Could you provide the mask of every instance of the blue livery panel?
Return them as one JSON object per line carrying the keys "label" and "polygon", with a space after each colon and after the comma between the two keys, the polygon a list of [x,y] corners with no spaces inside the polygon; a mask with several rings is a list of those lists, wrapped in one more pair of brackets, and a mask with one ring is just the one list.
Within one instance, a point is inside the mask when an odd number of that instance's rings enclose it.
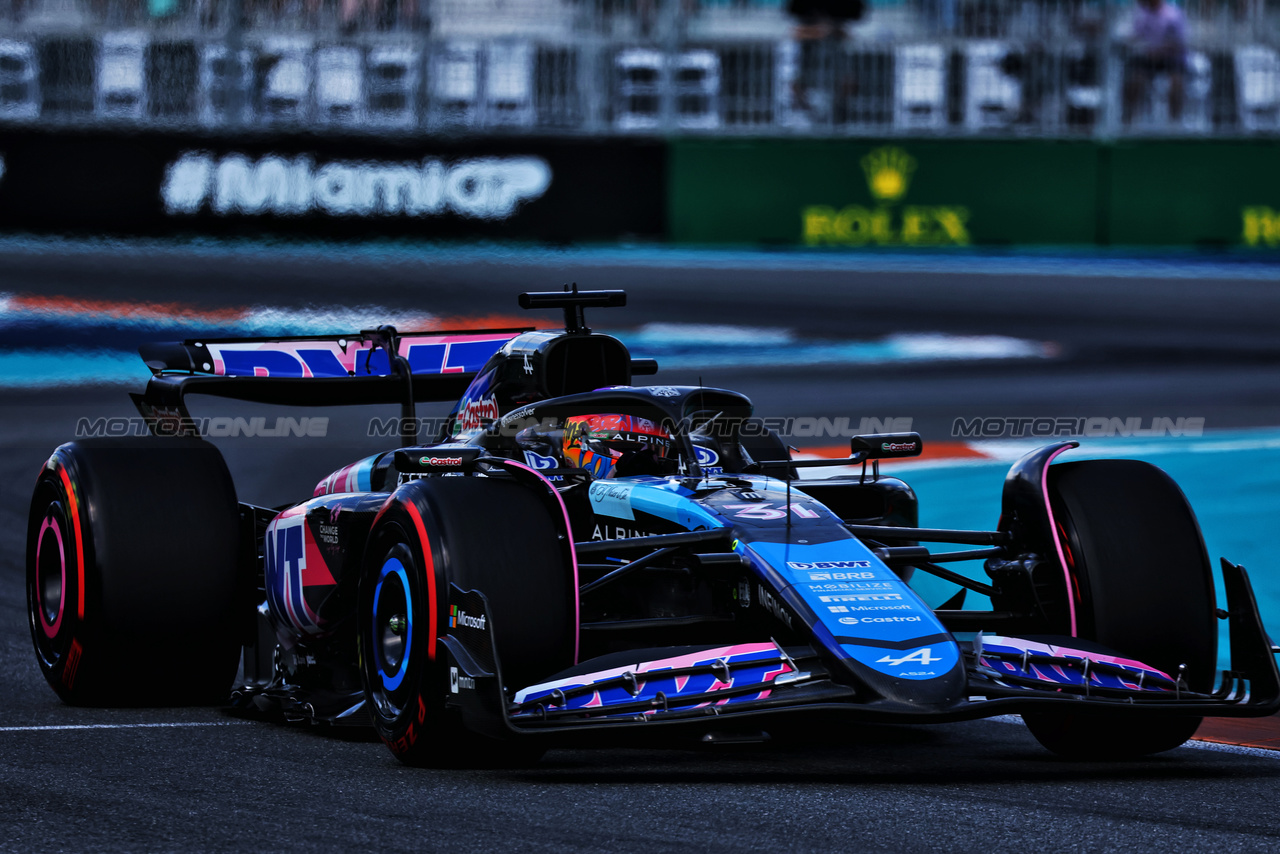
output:
{"label": "blue livery panel", "polygon": [[589,492],[595,514],[631,523],[638,511],[674,523],[687,531],[731,527],[737,537],[734,546],[762,578],[754,593],[764,607],[791,627],[794,613],[814,629],[814,636],[839,659],[850,660],[893,679],[920,682],[951,677],[962,666],[959,645],[921,598],[844,526],[824,505],[772,478],[738,475],[731,482],[705,481],[708,489],[690,489],[678,478],[640,477],[592,482]]}

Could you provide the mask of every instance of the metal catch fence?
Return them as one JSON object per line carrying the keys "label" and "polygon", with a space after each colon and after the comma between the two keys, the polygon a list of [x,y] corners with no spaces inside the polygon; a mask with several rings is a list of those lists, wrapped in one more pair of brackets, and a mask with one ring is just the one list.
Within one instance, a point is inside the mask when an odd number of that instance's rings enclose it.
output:
{"label": "metal catch fence", "polygon": [[205,126],[335,126],[371,132],[617,134],[945,135],[1114,136],[1144,134],[1225,136],[1280,132],[1280,0],[1124,0],[894,0],[873,5],[857,0],[0,0],[0,122],[100,122]]}

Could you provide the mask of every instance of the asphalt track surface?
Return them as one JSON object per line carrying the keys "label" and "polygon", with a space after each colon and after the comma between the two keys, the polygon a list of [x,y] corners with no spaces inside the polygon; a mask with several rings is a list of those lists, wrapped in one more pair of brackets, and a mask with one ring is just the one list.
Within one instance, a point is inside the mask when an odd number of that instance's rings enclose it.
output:
{"label": "asphalt track surface", "polygon": [[[1280,844],[1280,756],[1265,752],[1191,746],[1136,763],[1079,764],[1056,761],[1017,723],[1000,720],[931,727],[844,727],[756,746],[726,749],[554,750],[534,769],[450,772],[403,769],[380,743],[335,738],[311,729],[240,722],[211,709],[92,710],[63,707],[44,684],[31,654],[21,576],[26,504],[37,467],[82,416],[129,414],[122,388],[0,390],[0,628],[0,851],[442,850],[976,851],[1275,851]],[[1211,428],[1280,426],[1280,282],[1263,277],[1113,276],[940,271],[819,269],[772,254],[768,262],[683,267],[623,256],[503,257],[391,253],[141,250],[131,246],[0,246],[0,292],[190,302],[213,307],[253,304],[414,306],[447,315],[514,314],[514,293],[576,281],[585,287],[625,287],[632,297],[625,325],[671,319],[791,327],[801,335],[868,337],[903,331],[1009,334],[1057,343],[1061,356],[1049,362],[894,366],[865,371],[836,368],[719,369],[704,382],[744,390],[766,414],[906,416],[926,435],[948,437],[953,418],[977,415],[1198,416]],[[356,415],[337,415],[328,439],[284,449],[265,440],[236,440],[223,446],[243,499],[272,504],[307,494],[318,478],[367,448]]]}

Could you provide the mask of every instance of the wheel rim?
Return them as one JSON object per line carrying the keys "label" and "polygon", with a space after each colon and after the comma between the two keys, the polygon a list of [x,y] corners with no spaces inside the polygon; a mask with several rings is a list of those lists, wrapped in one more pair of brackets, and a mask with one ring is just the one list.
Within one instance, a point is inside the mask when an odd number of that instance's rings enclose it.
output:
{"label": "wheel rim", "polygon": [[373,682],[373,697],[380,712],[392,717],[397,716],[404,708],[411,687],[405,683],[413,648],[413,619],[412,596],[408,570],[401,559],[393,553],[383,562],[373,596],[373,616],[369,638],[375,675]]}
{"label": "wheel rim", "polygon": [[42,632],[50,639],[56,637],[61,627],[65,607],[67,574],[66,555],[59,518],[59,505],[53,504],[49,509],[37,534],[35,596]]}

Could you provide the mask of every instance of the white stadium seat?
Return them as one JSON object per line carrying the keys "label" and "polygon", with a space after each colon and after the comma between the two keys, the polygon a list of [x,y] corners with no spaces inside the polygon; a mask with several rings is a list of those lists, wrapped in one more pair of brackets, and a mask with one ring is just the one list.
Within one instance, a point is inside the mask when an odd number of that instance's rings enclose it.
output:
{"label": "white stadium seat", "polygon": [[11,40],[0,39],[0,117],[11,119],[28,119],[38,117],[40,111],[37,62],[34,47],[29,43]]}

